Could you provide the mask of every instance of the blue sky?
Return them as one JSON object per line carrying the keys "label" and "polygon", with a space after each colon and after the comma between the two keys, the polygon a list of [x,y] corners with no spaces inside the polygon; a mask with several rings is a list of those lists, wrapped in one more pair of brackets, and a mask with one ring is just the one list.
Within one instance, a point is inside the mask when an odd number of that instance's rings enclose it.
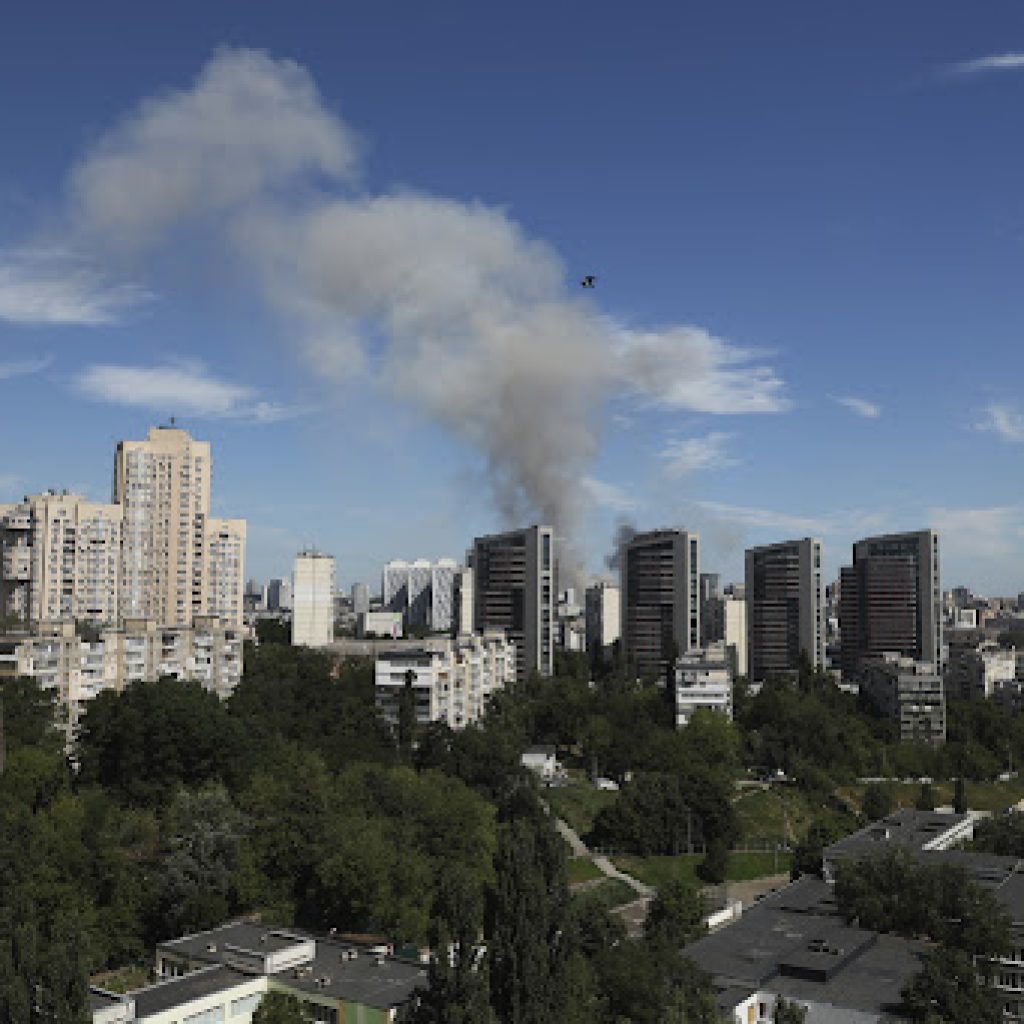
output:
{"label": "blue sky", "polygon": [[[525,4],[152,4],[32,5],[10,12],[0,42],[0,417],[8,443],[0,467],[0,501],[53,485],[107,497],[115,443],[171,416],[214,445],[214,510],[249,519],[249,569],[259,578],[287,573],[296,548],[310,542],[337,555],[341,581],[376,580],[387,558],[460,556],[475,534],[542,514],[557,516],[585,566],[600,571],[617,520],[700,529],[705,567],[739,579],[743,546],[812,533],[822,536],[832,572],[848,557],[850,541],[871,532],[933,526],[943,531],[944,581],[1002,594],[1024,589],[1024,347],[1024,133],[1024,12],[1017,3],[778,3]],[[593,292],[578,288],[582,274],[598,275]]]}

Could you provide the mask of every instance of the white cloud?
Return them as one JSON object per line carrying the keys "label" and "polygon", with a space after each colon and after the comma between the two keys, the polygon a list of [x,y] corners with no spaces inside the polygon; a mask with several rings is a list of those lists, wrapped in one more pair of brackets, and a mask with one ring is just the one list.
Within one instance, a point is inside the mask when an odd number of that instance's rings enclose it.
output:
{"label": "white cloud", "polygon": [[53,357],[49,355],[30,359],[0,362],[0,380],[4,380],[19,376],[30,375],[41,371],[53,364]]}
{"label": "white cloud", "polygon": [[994,432],[1009,441],[1017,443],[1024,443],[1024,413],[1010,405],[999,403],[991,403],[983,410],[983,418],[975,425],[978,430]]}
{"label": "white cloud", "polygon": [[791,406],[784,394],[785,384],[771,367],[756,362],[763,357],[760,352],[735,346],[699,327],[683,325],[657,331],[622,331],[617,351],[623,381],[636,393],[665,408],[716,414],[754,413],[772,413],[786,411]]}
{"label": "white cloud", "polygon": [[733,435],[723,432],[712,432],[702,437],[669,440],[659,455],[666,461],[665,471],[670,476],[676,477],[686,475],[699,470],[713,469],[736,465],[737,461],[729,456],[726,451],[726,444]]}
{"label": "white cloud", "polygon": [[240,418],[262,423],[273,423],[302,414],[305,410],[298,410],[260,399],[254,389],[219,379],[211,374],[200,362],[183,361],[178,363],[152,367],[97,364],[87,367],[76,381],[77,390],[90,399],[123,405],[144,408],[167,414],[189,415],[206,418]]}
{"label": "white cloud", "polygon": [[845,407],[856,414],[865,418],[875,419],[879,417],[881,413],[880,406],[865,399],[854,396],[830,396],[832,400]]}
{"label": "white cloud", "polygon": [[640,507],[640,503],[619,486],[586,475],[581,481],[582,487],[591,501],[599,507],[620,513],[635,512]]}
{"label": "white cloud", "polygon": [[134,284],[110,285],[93,265],[75,253],[59,250],[10,250],[0,253],[0,319],[19,324],[74,325],[98,325],[116,322],[127,309],[152,297],[148,291]]}
{"label": "white cloud", "polygon": [[1020,70],[1024,69],[1024,52],[1006,52],[960,62],[950,65],[949,70],[957,74],[974,74],[987,72]]}

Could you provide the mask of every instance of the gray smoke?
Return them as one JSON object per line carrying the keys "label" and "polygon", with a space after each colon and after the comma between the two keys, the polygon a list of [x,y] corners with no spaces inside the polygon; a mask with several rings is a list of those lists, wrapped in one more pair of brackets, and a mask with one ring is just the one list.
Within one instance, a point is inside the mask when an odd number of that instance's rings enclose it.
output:
{"label": "gray smoke", "polygon": [[70,175],[70,222],[83,245],[132,259],[182,231],[226,241],[242,265],[255,270],[265,299],[283,317],[285,341],[320,380],[337,382],[367,379],[423,414],[479,454],[496,507],[510,525],[534,519],[552,522],[563,536],[575,535],[586,496],[581,483],[596,452],[606,399],[613,393],[631,393],[647,405],[710,412],[774,411],[784,405],[781,380],[766,366],[749,365],[754,355],[694,327],[678,325],[641,333],[612,322],[579,294],[556,253],[544,242],[529,238],[503,210],[403,190],[375,196],[358,190],[360,137],[325,105],[306,69],[252,50],[223,49],[215,54],[190,88],[149,100],[101,139]]}

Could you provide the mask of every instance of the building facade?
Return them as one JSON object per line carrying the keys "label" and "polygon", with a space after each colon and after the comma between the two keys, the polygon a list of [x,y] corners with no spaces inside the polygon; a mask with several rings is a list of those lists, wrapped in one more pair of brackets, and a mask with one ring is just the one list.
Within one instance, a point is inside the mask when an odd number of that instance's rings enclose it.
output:
{"label": "building facade", "polygon": [[523,680],[531,670],[548,677],[554,670],[556,568],[554,530],[549,526],[535,525],[527,528],[475,539],[472,558],[474,593],[474,627],[479,631],[502,630],[515,647],[518,679]]}
{"label": "building facade", "polygon": [[842,674],[845,680],[856,681],[862,661],[891,653],[931,664],[941,671],[944,661],[938,536],[933,530],[865,538],[853,544],[853,564],[840,570],[840,634]]}
{"label": "building facade", "polygon": [[726,715],[731,721],[733,702],[733,671],[724,641],[718,641],[702,649],[680,655],[675,667],[675,704],[677,729],[686,726],[695,712],[699,710],[711,710]]}
{"label": "building facade", "polygon": [[303,551],[296,557],[293,569],[292,594],[293,598],[292,629],[292,644],[296,646],[324,647],[334,640],[334,597],[336,578],[336,568],[334,557],[315,551]]}
{"label": "building facade", "polygon": [[120,589],[120,568],[122,509],[120,505],[92,503],[75,494],[49,492],[27,497],[19,504],[0,506],[0,615],[19,619],[25,623],[76,619],[96,623],[113,623],[117,620]]}
{"label": "building facade", "polygon": [[54,692],[58,724],[71,740],[91,699],[104,690],[120,691],[132,683],[167,677],[197,682],[226,699],[240,682],[243,669],[243,637],[240,629],[214,616],[196,616],[191,625],[160,626],[148,619],[127,619],[119,626],[81,634],[72,621],[41,624],[31,630],[0,635],[0,679],[22,676],[35,679],[41,687]]}
{"label": "building facade", "polygon": [[821,542],[814,537],[751,548],[746,551],[745,591],[747,606],[747,652],[750,681],[763,682],[769,675],[794,673],[799,669],[801,655],[805,653],[813,668],[825,668],[825,621]]}
{"label": "building facade", "polygon": [[859,672],[860,689],[882,714],[899,723],[901,741],[915,741],[938,745],[946,740],[946,703],[942,677],[931,663],[921,662],[893,653],[889,653],[877,658],[865,659],[861,664]]}
{"label": "building facade", "polygon": [[514,645],[506,640],[502,631],[492,633],[465,635],[446,641],[442,648],[407,648],[379,653],[375,666],[376,702],[384,717],[394,725],[398,722],[401,699],[407,685],[412,689],[417,723],[442,722],[454,729],[460,729],[484,716],[490,695],[511,683],[515,677],[516,665]]}
{"label": "building facade", "polygon": [[619,585],[603,581],[593,585],[586,590],[585,597],[586,632],[586,648],[606,659],[610,657],[615,643],[619,640],[621,633],[621,598]]}
{"label": "building facade", "polygon": [[622,624],[624,654],[628,668],[638,677],[666,681],[677,656],[698,648],[700,644],[699,559],[699,539],[697,534],[678,529],[665,529],[638,534],[624,544],[620,556]]}

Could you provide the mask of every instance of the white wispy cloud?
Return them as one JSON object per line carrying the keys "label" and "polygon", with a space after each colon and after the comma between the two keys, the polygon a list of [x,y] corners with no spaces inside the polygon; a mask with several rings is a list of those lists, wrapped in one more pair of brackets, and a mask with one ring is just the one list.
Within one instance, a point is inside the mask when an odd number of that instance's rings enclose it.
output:
{"label": "white wispy cloud", "polygon": [[954,508],[938,506],[929,509],[929,524],[941,534],[940,540],[946,555],[987,558],[995,559],[1021,555],[1024,551],[1024,506],[994,506],[978,508]]}
{"label": "white wispy cloud", "polygon": [[948,70],[953,73],[966,75],[990,72],[1024,70],[1024,52],[1006,52],[958,62],[948,66]]}
{"label": "white wispy cloud", "polygon": [[659,407],[715,414],[760,413],[779,413],[790,408],[783,381],[771,367],[762,362],[763,353],[737,346],[698,327],[684,325],[657,331],[620,331],[617,353],[624,383],[636,393]]}
{"label": "white wispy cloud", "polygon": [[79,254],[59,249],[0,251],[0,320],[21,324],[96,326],[118,321],[126,310],[152,298],[152,293],[136,284],[111,284],[95,266]]}
{"label": "white wispy cloud", "polygon": [[712,432],[704,436],[668,440],[659,456],[666,461],[665,471],[669,476],[678,477],[702,470],[721,468],[736,465],[737,461],[727,454],[726,445],[733,435],[725,432]]}
{"label": "white wispy cloud", "polygon": [[592,503],[600,507],[616,512],[623,513],[636,511],[640,506],[639,502],[622,488],[614,484],[597,479],[591,476],[586,476],[581,479],[581,484],[586,494]]}
{"label": "white wispy cloud", "polygon": [[51,354],[31,359],[15,360],[0,362],[0,381],[16,377],[34,374],[47,368],[54,362]]}
{"label": "white wispy cloud", "polygon": [[1024,414],[1017,408],[1005,403],[990,403],[985,407],[981,418],[975,426],[976,429],[995,433],[1009,441],[1017,443],[1024,443]]}
{"label": "white wispy cloud", "polygon": [[181,361],[160,366],[147,367],[104,364],[91,365],[80,374],[75,383],[77,390],[85,396],[98,401],[149,409],[166,414],[179,414],[207,418],[237,418],[262,423],[274,423],[303,414],[310,410],[291,407],[261,399],[255,389],[217,378],[199,361]]}
{"label": "white wispy cloud", "polygon": [[877,418],[881,415],[881,410],[878,405],[865,399],[854,396],[830,396],[832,400],[848,409],[861,417],[872,419]]}

